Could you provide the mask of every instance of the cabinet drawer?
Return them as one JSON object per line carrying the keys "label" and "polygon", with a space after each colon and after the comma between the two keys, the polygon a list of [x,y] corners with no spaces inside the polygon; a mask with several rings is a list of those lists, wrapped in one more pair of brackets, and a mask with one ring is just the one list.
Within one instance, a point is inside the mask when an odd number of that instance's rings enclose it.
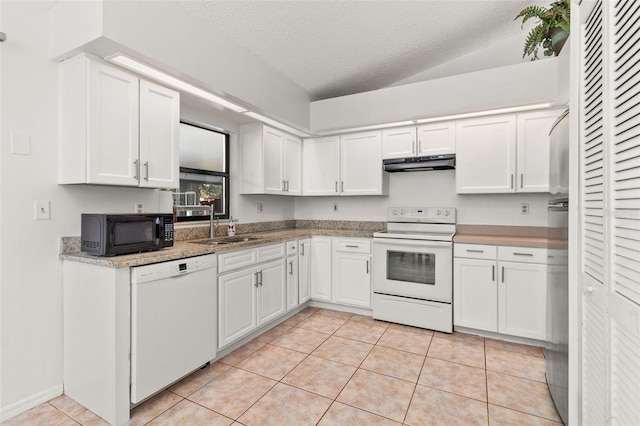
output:
{"label": "cabinet drawer", "polygon": [[358,253],[371,253],[371,241],[364,239],[335,239],[335,246],[337,251],[345,252]]}
{"label": "cabinet drawer", "polygon": [[291,256],[297,254],[298,252],[298,242],[299,241],[295,240],[294,241],[290,241],[286,242],[286,252],[287,256]]}
{"label": "cabinet drawer", "polygon": [[218,257],[218,272],[221,273],[233,270],[247,266],[253,265],[257,262],[256,249],[249,249],[221,254]]}
{"label": "cabinet drawer", "polygon": [[259,263],[280,258],[285,257],[286,251],[284,243],[280,243],[267,246],[259,247],[257,249],[257,262]]}
{"label": "cabinet drawer", "polygon": [[527,263],[537,263],[546,264],[547,260],[546,248],[510,247],[512,246],[500,246],[498,249],[498,259],[501,261],[511,261]]}
{"label": "cabinet drawer", "polygon": [[479,259],[486,259],[493,260],[497,259],[497,246],[490,245],[468,244],[463,244],[455,243],[454,246],[454,256],[459,257]]}

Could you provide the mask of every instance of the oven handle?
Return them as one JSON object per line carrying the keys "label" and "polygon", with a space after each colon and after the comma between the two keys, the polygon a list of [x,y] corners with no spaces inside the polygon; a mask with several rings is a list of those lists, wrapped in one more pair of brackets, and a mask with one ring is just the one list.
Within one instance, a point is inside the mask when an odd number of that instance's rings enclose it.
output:
{"label": "oven handle", "polygon": [[442,241],[417,240],[401,239],[378,238],[374,238],[373,243],[377,245],[409,246],[421,247],[425,247],[452,248],[453,244],[452,242]]}

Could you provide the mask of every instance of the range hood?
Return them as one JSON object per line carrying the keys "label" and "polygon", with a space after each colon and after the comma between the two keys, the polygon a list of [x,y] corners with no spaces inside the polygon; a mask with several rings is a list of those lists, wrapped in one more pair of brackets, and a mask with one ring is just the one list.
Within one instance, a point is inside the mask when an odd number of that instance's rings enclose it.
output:
{"label": "range hood", "polygon": [[448,154],[444,155],[440,155],[417,157],[413,157],[393,159],[387,159],[383,160],[383,170],[390,173],[399,172],[424,171],[439,170],[455,169],[455,154]]}

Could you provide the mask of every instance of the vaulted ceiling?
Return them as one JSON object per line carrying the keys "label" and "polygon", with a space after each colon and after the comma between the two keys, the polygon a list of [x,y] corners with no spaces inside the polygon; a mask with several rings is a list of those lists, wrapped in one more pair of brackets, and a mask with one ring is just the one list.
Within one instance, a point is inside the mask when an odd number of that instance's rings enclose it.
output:
{"label": "vaulted ceiling", "polygon": [[[307,91],[313,101],[372,90],[418,79],[427,71],[480,51],[490,52],[490,47],[506,40],[521,37],[523,43],[527,32],[514,18],[521,9],[531,4],[548,5],[551,1],[515,0],[371,0],[367,1],[343,0],[232,0],[182,0],[182,4],[192,13],[207,22],[230,40],[253,54]],[[514,64],[522,60],[520,46],[512,52]],[[202,54],[216,54],[206,50],[206,40],[203,39]],[[232,61],[234,58],[219,58]]]}

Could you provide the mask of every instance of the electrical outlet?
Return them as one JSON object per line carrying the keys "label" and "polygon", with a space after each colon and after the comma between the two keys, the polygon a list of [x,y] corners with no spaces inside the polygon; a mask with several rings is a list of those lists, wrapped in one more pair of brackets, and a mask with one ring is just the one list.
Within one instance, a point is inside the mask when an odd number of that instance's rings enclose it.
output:
{"label": "electrical outlet", "polygon": [[523,215],[528,215],[529,213],[529,203],[521,203],[521,207],[520,214]]}
{"label": "electrical outlet", "polygon": [[338,213],[339,205],[339,203],[333,203],[332,208],[332,212],[334,213]]}
{"label": "electrical outlet", "polygon": [[135,206],[134,209],[135,213],[143,213],[144,211],[144,206],[142,202],[135,202]]}
{"label": "electrical outlet", "polygon": [[256,203],[256,209],[257,213],[262,213],[263,211],[263,203]]}

